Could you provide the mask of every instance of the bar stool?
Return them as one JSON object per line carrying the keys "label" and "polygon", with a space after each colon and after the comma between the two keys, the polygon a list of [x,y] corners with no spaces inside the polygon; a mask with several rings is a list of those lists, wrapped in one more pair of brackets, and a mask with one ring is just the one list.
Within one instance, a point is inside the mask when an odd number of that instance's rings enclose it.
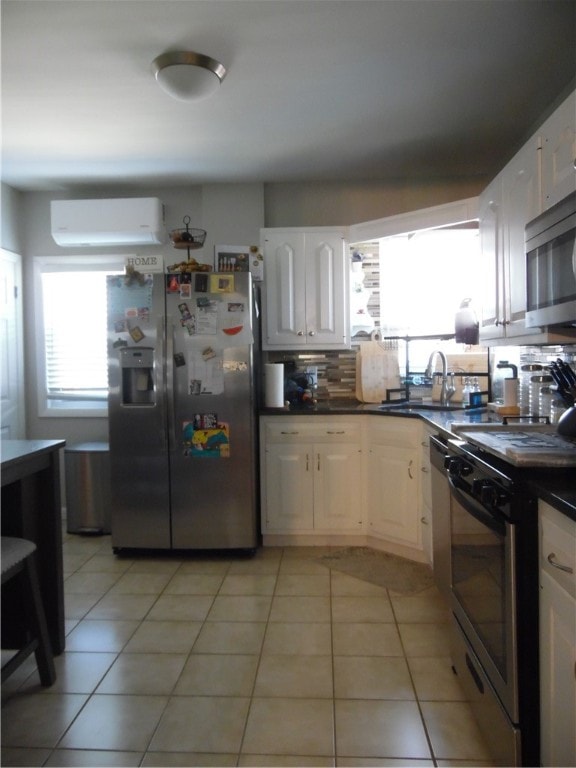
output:
{"label": "bar stool", "polygon": [[34,651],[42,686],[50,686],[56,681],[56,675],[36,568],[35,557],[36,544],[26,539],[1,536],[1,582],[3,586],[21,573],[22,593],[21,591],[23,624],[26,631],[25,644],[2,666],[1,679],[3,683]]}

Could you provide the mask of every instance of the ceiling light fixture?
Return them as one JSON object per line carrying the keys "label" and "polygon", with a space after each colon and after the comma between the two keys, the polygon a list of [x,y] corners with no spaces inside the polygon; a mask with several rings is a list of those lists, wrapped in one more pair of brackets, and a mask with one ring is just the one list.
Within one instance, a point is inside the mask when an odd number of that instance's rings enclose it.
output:
{"label": "ceiling light fixture", "polygon": [[172,51],[159,55],[152,63],[152,70],[156,80],[162,89],[175,99],[182,101],[190,101],[207,97],[217,91],[226,74],[226,69],[221,63],[214,59],[199,53],[183,51]]}

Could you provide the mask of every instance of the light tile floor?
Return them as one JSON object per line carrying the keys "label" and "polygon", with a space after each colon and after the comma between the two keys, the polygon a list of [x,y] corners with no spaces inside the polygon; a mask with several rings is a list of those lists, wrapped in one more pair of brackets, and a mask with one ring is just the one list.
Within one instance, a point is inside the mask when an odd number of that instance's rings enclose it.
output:
{"label": "light tile floor", "polygon": [[4,684],[2,694],[2,766],[440,766],[491,765],[490,758],[453,673],[448,655],[447,611],[435,589],[413,596],[404,596],[329,569],[316,561],[325,548],[261,548],[253,558],[223,557],[117,557],[111,552],[110,537],[83,537],[64,534],[67,648],[56,660],[58,680],[49,690],[40,687],[33,657]]}

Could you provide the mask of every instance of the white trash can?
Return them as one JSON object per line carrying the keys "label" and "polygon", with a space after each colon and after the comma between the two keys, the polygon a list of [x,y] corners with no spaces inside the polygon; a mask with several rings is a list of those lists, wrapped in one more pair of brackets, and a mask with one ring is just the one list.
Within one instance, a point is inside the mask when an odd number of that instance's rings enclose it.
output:
{"label": "white trash can", "polygon": [[65,447],[65,478],[67,521],[67,532],[78,534],[110,534],[111,528],[110,474],[109,444],[104,442],[87,442]]}

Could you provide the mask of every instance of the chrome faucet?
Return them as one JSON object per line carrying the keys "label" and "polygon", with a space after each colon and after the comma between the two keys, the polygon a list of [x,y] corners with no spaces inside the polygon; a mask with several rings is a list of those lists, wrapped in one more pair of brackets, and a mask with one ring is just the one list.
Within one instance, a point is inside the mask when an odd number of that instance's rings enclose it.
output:
{"label": "chrome faucet", "polygon": [[441,385],[440,404],[446,406],[454,394],[456,390],[452,375],[450,384],[448,380],[447,359],[445,353],[440,350],[435,350],[431,353],[425,373],[425,377],[432,378],[435,372],[436,356],[440,356],[442,363],[442,374]]}

